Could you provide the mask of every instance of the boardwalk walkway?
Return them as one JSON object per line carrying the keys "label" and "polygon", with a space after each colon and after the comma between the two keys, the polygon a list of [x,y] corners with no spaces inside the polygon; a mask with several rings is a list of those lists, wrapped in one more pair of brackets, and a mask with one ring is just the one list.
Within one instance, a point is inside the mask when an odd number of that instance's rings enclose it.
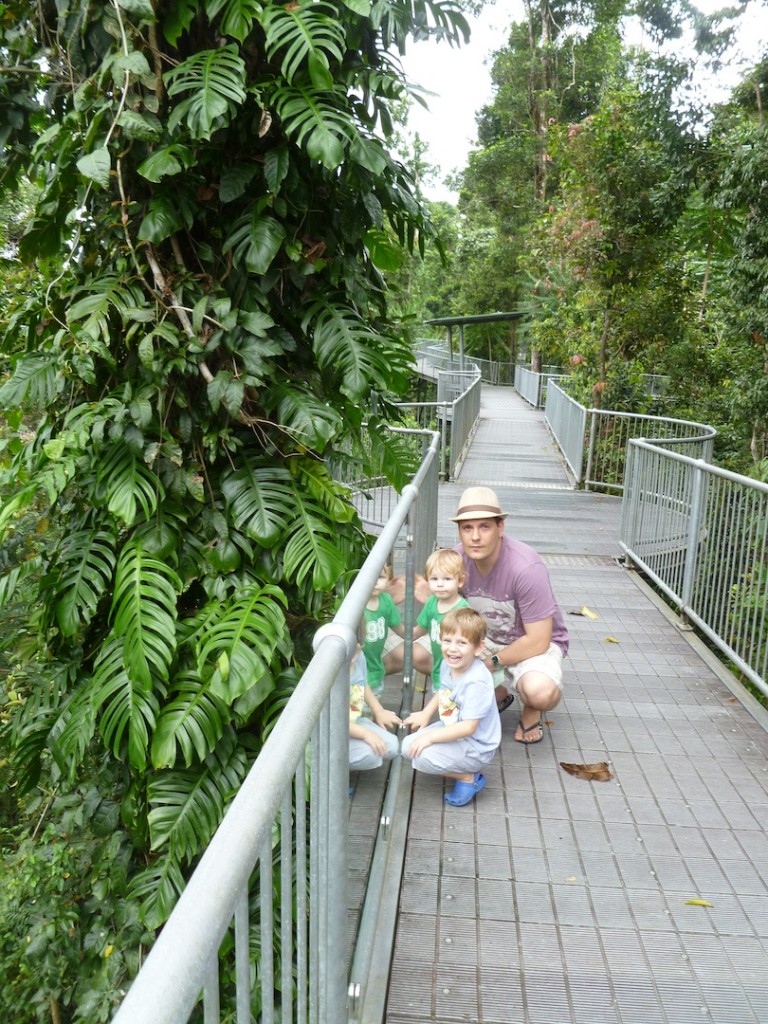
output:
{"label": "boardwalk walkway", "polygon": [[[728,687],[729,675],[651,594],[639,578],[617,562],[620,499],[574,491],[541,416],[510,389],[484,387],[481,422],[459,479],[441,487],[439,544],[454,545],[457,533],[449,521],[463,487],[476,483],[493,485],[509,515],[507,532],[536,546],[547,563],[571,632],[564,700],[547,718],[544,742],[527,748],[514,742],[515,708],[504,713],[502,747],[488,774],[488,787],[473,805],[457,809],[444,804],[440,779],[416,776],[385,1024],[474,1022],[496,1024],[768,1024],[768,714],[748,698],[744,704]],[[590,763],[607,760],[615,778],[597,783],[576,779],[560,769],[560,762]],[[585,606],[597,615],[594,619],[576,613]]]}

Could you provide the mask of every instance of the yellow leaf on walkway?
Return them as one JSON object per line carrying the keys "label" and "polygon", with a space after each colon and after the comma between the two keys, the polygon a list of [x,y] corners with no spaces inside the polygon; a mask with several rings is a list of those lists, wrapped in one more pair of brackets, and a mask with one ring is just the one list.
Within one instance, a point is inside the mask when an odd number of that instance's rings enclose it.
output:
{"label": "yellow leaf on walkway", "polygon": [[685,901],[685,905],[689,905],[707,907],[713,907],[713,904],[709,901],[705,899],[691,899]]}
{"label": "yellow leaf on walkway", "polygon": [[608,636],[604,639],[609,643],[613,643],[617,644],[621,642],[616,638],[612,636]]}
{"label": "yellow leaf on walkway", "polygon": [[590,619],[595,620],[599,618],[598,615],[586,606],[582,606],[580,609],[570,609],[568,614],[586,617]]}

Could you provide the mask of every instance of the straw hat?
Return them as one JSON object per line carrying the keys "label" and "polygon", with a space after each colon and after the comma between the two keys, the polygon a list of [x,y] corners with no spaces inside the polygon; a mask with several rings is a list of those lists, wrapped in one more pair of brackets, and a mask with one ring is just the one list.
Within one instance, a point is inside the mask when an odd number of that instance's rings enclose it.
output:
{"label": "straw hat", "polygon": [[453,522],[489,518],[504,518],[509,514],[501,510],[496,493],[490,488],[483,486],[474,486],[466,489],[462,494],[456,516],[451,518]]}

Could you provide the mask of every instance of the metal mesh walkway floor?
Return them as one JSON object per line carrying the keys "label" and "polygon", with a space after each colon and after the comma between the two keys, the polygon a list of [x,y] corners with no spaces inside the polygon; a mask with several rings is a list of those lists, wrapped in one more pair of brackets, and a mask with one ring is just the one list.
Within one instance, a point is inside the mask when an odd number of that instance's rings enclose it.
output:
{"label": "metal mesh walkway floor", "polygon": [[[573,491],[542,419],[511,390],[484,388],[482,420],[459,480],[442,487],[440,544],[456,543],[450,518],[464,485],[481,482],[493,485],[509,515],[507,531],[537,547],[547,563],[572,636],[562,703],[547,716],[544,741],[528,748],[514,742],[515,707],[504,713],[502,746],[488,773],[488,786],[474,803],[461,809],[444,804],[440,779],[416,775],[385,1021],[389,1024],[476,1022],[480,1024],[768,1024],[768,712],[729,688],[730,675],[618,559],[619,499]],[[584,764],[607,760],[614,778],[604,782],[585,781],[564,773],[559,762]],[[585,605],[596,617],[577,614]]]}

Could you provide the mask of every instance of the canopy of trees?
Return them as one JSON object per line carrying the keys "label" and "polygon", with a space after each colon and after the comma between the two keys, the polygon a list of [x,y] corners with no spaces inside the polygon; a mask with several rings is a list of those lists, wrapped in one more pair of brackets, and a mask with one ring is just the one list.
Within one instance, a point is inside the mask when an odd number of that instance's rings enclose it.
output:
{"label": "canopy of trees", "polygon": [[[512,26],[508,40],[493,57],[493,99],[477,116],[477,144],[458,180],[458,210],[440,204],[439,214],[451,263],[438,275],[429,261],[412,276],[412,300],[420,314],[432,317],[520,308],[528,313],[525,339],[489,327],[466,332],[468,350],[506,360],[522,356],[573,369],[573,383],[585,404],[658,412],[643,383],[643,374],[667,374],[672,382],[664,397],[666,412],[712,422],[719,428],[718,460],[738,470],[763,472],[767,417],[764,172],[766,61],[749,69],[728,102],[711,109],[692,88],[694,63],[708,62],[714,78],[730,56],[739,8],[705,17],[688,5],[543,0],[525,5],[526,20]],[[646,50],[624,44],[624,18],[640,18],[650,45]]]}

